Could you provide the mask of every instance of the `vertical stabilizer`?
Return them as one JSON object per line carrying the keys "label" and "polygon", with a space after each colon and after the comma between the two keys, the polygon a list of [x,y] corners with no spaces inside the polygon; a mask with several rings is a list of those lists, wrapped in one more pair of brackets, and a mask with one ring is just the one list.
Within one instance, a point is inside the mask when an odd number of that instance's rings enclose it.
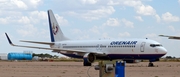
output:
{"label": "vertical stabilizer", "polygon": [[62,32],[56,19],[52,11],[53,10],[48,10],[48,14],[49,24],[50,32],[51,42],[61,41],[66,40],[68,40],[68,38],[66,38]]}

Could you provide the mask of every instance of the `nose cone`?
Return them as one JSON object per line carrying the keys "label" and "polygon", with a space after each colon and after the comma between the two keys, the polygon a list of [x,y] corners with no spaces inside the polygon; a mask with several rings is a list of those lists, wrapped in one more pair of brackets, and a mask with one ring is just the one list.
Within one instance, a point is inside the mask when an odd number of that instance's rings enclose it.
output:
{"label": "nose cone", "polygon": [[160,47],[162,48],[159,48],[158,52],[165,55],[167,52],[167,51],[164,47]]}

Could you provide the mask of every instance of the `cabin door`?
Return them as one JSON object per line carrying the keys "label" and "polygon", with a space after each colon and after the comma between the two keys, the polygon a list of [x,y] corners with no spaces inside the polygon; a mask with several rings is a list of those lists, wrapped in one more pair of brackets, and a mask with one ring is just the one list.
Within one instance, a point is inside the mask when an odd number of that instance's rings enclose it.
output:
{"label": "cabin door", "polygon": [[145,48],[145,46],[146,42],[142,42],[140,46],[140,51],[143,52],[144,52]]}
{"label": "cabin door", "polygon": [[62,48],[61,45],[61,43],[59,43],[58,46],[58,48]]}

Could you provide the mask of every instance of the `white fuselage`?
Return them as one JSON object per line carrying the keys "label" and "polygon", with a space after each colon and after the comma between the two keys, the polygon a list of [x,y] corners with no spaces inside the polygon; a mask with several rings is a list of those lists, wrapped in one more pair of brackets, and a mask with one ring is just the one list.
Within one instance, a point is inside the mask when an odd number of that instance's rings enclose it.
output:
{"label": "white fuselage", "polygon": [[[80,50],[88,51],[101,52],[105,53],[112,59],[120,59],[124,58],[124,59],[128,58],[133,59],[144,59],[159,58],[166,54],[166,52],[167,50],[159,43],[155,41],[147,39],[122,39],[118,40],[80,40],[74,41],[72,40],[68,41],[64,41],[56,43],[54,46],[51,47],[56,48],[61,48],[65,49]],[[84,55],[85,54],[80,54],[78,55],[74,53],[70,53],[64,52],[63,51],[59,53],[61,53],[67,56],[77,58]]]}

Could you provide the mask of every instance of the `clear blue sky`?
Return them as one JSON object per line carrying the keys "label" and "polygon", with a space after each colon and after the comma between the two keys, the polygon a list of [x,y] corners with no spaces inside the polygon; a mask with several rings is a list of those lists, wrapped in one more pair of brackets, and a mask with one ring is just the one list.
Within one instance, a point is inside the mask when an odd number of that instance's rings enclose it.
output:
{"label": "clear blue sky", "polygon": [[[32,51],[35,53],[49,53],[55,55],[61,55],[56,53],[52,53],[48,50],[42,50],[25,48],[13,47],[9,45],[5,37],[4,32],[8,33],[14,43],[18,44],[27,45],[31,45],[33,44],[22,43],[18,40],[25,40],[46,41],[50,41],[49,32],[48,20],[47,15],[47,10],[52,9],[60,25],[62,30],[66,36],[72,39],[79,39],[77,40],[84,39],[103,39],[134,38],[148,38],[160,42],[168,51],[167,55],[178,57],[180,57],[180,40],[170,40],[166,38],[157,36],[161,34],[171,35],[175,35],[180,36],[180,0],[122,0],[1,0],[0,3],[0,45],[0,53]],[[39,45],[35,45],[38,46],[48,47],[50,46]]]}

